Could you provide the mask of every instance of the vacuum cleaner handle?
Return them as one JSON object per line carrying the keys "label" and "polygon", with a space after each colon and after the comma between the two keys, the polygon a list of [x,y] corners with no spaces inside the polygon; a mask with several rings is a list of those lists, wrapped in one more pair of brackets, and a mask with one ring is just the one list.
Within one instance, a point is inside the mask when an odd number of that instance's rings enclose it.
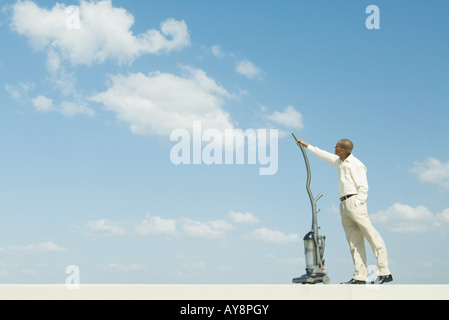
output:
{"label": "vacuum cleaner handle", "polygon": [[317,195],[319,196],[315,198],[312,193],[310,185],[311,183],[311,172],[307,154],[305,147],[301,144],[299,139],[298,138],[295,133],[292,133],[292,135],[296,141],[298,143],[303,155],[305,161],[307,172],[307,178],[306,187],[309,197],[312,208],[313,216],[312,226],[312,230],[315,230],[317,227],[316,217],[318,212],[317,213],[316,205],[317,201],[321,199],[323,196],[323,194]]}
{"label": "vacuum cleaner handle", "polygon": [[293,136],[297,143],[298,142],[300,141],[296,135],[295,133],[292,133]]}
{"label": "vacuum cleaner handle", "polygon": [[298,145],[303,151],[304,153],[305,147],[302,143],[301,143],[299,138],[297,137],[295,133],[292,133],[292,134]]}
{"label": "vacuum cleaner handle", "polygon": [[307,180],[306,187],[310,200],[313,209],[315,206],[315,200],[312,193],[310,188],[311,178],[311,172],[309,163],[307,153],[304,147],[300,142],[299,144],[300,141],[296,135],[295,133],[292,133],[293,136],[297,142],[302,152],[304,159],[307,171]]}

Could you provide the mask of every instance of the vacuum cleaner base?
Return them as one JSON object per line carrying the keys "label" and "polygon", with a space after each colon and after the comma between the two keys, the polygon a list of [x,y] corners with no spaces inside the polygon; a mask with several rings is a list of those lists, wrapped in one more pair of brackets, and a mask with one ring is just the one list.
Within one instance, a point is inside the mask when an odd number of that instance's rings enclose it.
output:
{"label": "vacuum cleaner base", "polygon": [[320,274],[316,274],[312,275],[306,274],[298,278],[294,278],[291,282],[298,284],[316,284],[321,283],[326,284],[330,284],[330,279],[325,272]]}

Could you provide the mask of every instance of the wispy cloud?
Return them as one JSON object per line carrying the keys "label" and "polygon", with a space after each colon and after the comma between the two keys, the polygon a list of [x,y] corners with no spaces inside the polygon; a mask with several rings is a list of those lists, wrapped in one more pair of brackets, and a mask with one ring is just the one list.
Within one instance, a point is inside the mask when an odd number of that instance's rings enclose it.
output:
{"label": "wispy cloud", "polygon": [[[204,240],[219,239],[224,239],[238,231],[237,225],[248,225],[261,223],[257,217],[250,213],[239,213],[230,211],[228,216],[231,220],[230,222],[223,219],[204,221],[195,220],[190,218],[182,217],[174,219],[160,217],[147,214],[144,220],[134,221],[114,222],[106,219],[95,221],[90,221],[86,224],[85,228],[89,235],[110,236],[119,236],[132,235],[173,238],[188,238]],[[247,230],[240,230],[242,237],[252,241],[281,245],[285,245],[299,241],[299,235],[295,234],[287,234],[280,231],[275,231],[265,228],[261,228],[253,231]]]}
{"label": "wispy cloud", "polygon": [[237,63],[236,68],[236,72],[250,79],[256,79],[261,77],[261,69],[249,60],[245,59]]}
{"label": "wispy cloud", "polygon": [[449,189],[449,162],[444,163],[438,159],[431,157],[422,162],[415,162],[414,166],[411,170],[422,182],[427,183],[435,184],[445,189]]}
{"label": "wispy cloud", "polygon": [[228,215],[233,222],[237,224],[255,224],[260,223],[260,220],[252,214],[250,213],[242,213],[230,211]]}
{"label": "wispy cloud", "polygon": [[42,112],[47,112],[53,110],[53,100],[46,97],[42,95],[39,95],[39,96],[32,100],[33,105],[36,109],[37,111]]}
{"label": "wispy cloud", "polygon": [[161,235],[176,236],[177,232],[176,225],[177,223],[175,219],[164,219],[160,217],[154,217],[150,215],[147,215],[146,219],[142,220],[140,223],[135,226],[135,231],[140,235]]}
{"label": "wispy cloud", "polygon": [[220,58],[228,57],[232,59],[235,65],[234,69],[236,73],[244,76],[249,79],[262,79],[262,69],[249,60],[249,59],[238,57],[238,54],[225,52],[221,45],[214,45],[209,49],[212,54],[216,57],[222,59]]}
{"label": "wispy cloud", "polygon": [[86,231],[91,234],[97,234],[109,236],[116,236],[125,234],[125,227],[120,223],[111,221],[107,219],[101,219],[103,220],[89,221],[87,222],[86,227]]}
{"label": "wispy cloud", "polygon": [[250,233],[249,239],[254,240],[260,242],[274,244],[283,245],[292,243],[296,243],[300,241],[300,238],[298,234],[286,234],[280,231],[273,230],[265,228],[260,228]]}
{"label": "wispy cloud", "polygon": [[20,82],[20,83],[16,85],[6,84],[5,86],[5,90],[10,94],[11,98],[22,102],[25,100],[28,100],[29,93],[33,91],[35,87],[35,84],[30,82]]}
{"label": "wispy cloud", "polygon": [[[114,7],[111,0],[89,1],[80,0],[78,10],[68,10],[74,6],[68,7],[64,4],[57,3],[50,9],[40,6],[32,1],[25,0],[16,2],[11,8],[12,13],[10,26],[13,31],[27,38],[30,45],[35,51],[46,53],[47,57],[46,65],[48,73],[47,78],[60,93],[67,97],[60,102],[43,95],[37,95],[32,99],[28,99],[28,93],[33,87],[27,83],[21,83],[16,86],[6,85],[5,89],[17,100],[25,98],[40,112],[57,112],[66,116],[87,115],[92,118],[96,112],[89,107],[88,100],[77,90],[77,79],[74,67],[81,65],[89,66],[108,62],[120,65],[131,64],[138,58],[146,54],[157,55],[181,49],[190,45],[190,36],[186,23],[172,18],[167,19],[160,24],[160,30],[152,29],[136,35],[130,30],[134,24],[134,17],[126,9]],[[78,14],[79,22],[79,28],[68,28],[67,23],[74,14]]]}
{"label": "wispy cloud", "polygon": [[66,249],[52,242],[43,242],[45,243],[36,244],[32,244],[24,246],[12,246],[8,247],[6,251],[18,253],[28,254],[41,253],[62,252],[66,252]]}
{"label": "wispy cloud", "polygon": [[203,222],[192,220],[193,219],[181,218],[180,221],[180,225],[181,233],[186,236],[192,238],[212,239],[217,238],[221,238],[225,236],[230,231],[235,228],[229,223],[223,220],[218,220]]}
{"label": "wispy cloud", "polygon": [[42,95],[40,95],[35,98],[31,100],[34,107],[38,112],[57,112],[64,115],[69,117],[73,116],[82,115],[87,115],[92,118],[95,114],[95,111],[89,107],[87,103],[82,100],[78,100],[74,102],[68,101],[64,101],[57,105],[54,104],[52,99],[46,97]]}
{"label": "wispy cloud", "polygon": [[371,218],[373,222],[382,226],[395,233],[421,233],[435,231],[445,232],[449,226],[449,208],[440,213],[434,214],[429,209],[424,206],[413,207],[403,204],[397,203],[385,210],[372,214]]}
{"label": "wispy cloud", "polygon": [[223,49],[222,46],[218,45],[215,45],[210,48],[210,49],[213,55],[217,57],[218,58],[222,58],[227,55],[226,54]]}
{"label": "wispy cloud", "polygon": [[[137,58],[146,54],[158,54],[180,49],[190,45],[190,36],[185,22],[176,20],[171,18],[161,23],[160,30],[152,29],[135,36],[131,30],[134,23],[134,17],[124,9],[114,7],[111,0],[91,1],[80,0],[79,9],[79,29],[67,28],[66,21],[78,12],[68,11],[64,4],[57,3],[50,9],[43,8],[31,1],[18,1],[12,6],[13,13],[11,26],[13,30],[27,38],[34,49],[39,50],[45,50],[53,55],[52,59],[56,59],[55,54],[74,65],[88,65],[110,61],[120,64],[131,63]],[[52,62],[53,67],[58,65]]]}
{"label": "wispy cloud", "polygon": [[304,125],[303,124],[303,117],[301,113],[296,110],[293,106],[288,106],[283,112],[276,111],[271,114],[265,114],[264,117],[270,122],[274,124],[283,126],[287,129],[299,129],[297,130],[303,129]]}
{"label": "wispy cloud", "polygon": [[222,107],[226,99],[231,99],[235,97],[202,70],[185,66],[181,68],[186,73],[182,76],[178,76],[168,73],[157,72],[146,75],[139,73],[110,76],[110,85],[109,89],[92,97],[90,100],[103,104],[107,110],[111,110],[117,114],[117,118],[129,124],[133,133],[143,135],[155,134],[161,136],[169,136],[174,129],[181,128],[191,128],[194,121],[201,121],[203,128],[215,128],[221,130],[234,128],[229,115]]}
{"label": "wispy cloud", "polygon": [[154,236],[177,237],[183,237],[203,239],[212,239],[221,238],[227,235],[234,228],[231,224],[223,220],[200,221],[187,218],[167,219],[158,216],[154,216],[147,214],[145,219],[135,222],[136,221],[114,222],[106,219],[95,221],[89,221],[85,227],[89,234],[95,234],[103,236],[116,236],[131,235],[135,234],[141,236]]}

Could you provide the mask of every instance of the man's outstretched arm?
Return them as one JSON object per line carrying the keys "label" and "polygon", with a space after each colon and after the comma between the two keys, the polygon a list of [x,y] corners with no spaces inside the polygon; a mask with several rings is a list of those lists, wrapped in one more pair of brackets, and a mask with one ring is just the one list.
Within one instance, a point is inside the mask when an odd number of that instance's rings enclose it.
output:
{"label": "man's outstretched arm", "polygon": [[309,151],[314,155],[320,159],[323,160],[336,167],[338,166],[339,160],[340,158],[336,155],[320,149],[311,145],[303,140],[299,140],[297,143],[299,147],[300,144],[304,146]]}

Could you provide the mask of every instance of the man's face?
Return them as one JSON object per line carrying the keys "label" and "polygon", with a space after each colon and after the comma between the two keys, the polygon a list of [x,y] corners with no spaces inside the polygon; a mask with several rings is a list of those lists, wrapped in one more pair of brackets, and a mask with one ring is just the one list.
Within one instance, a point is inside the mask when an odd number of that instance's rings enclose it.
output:
{"label": "man's face", "polygon": [[341,142],[339,141],[335,147],[335,154],[339,156],[342,160],[345,155],[345,151],[341,148]]}

